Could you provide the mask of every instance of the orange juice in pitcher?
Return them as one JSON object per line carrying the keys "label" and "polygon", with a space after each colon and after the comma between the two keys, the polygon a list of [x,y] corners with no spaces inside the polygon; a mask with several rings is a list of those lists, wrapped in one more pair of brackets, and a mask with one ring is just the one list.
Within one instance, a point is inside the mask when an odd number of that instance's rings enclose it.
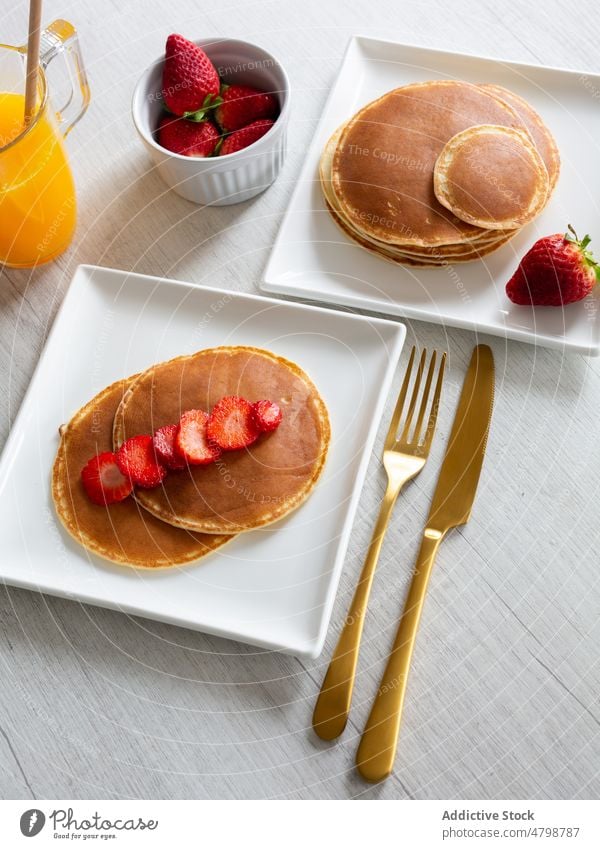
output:
{"label": "orange juice in pitcher", "polygon": [[[29,267],[53,259],[70,244],[76,224],[76,206],[75,187],[64,144],[63,138],[87,108],[89,92],[73,26],[64,21],[57,21],[43,33],[41,41],[41,65],[38,82],[38,101],[33,115],[26,126],[24,118],[24,87],[26,55],[24,48],[0,46],[0,263],[15,267]],[[73,91],[69,93],[67,101],[70,112],[55,112],[51,104],[44,68],[58,54],[73,64],[79,85],[79,104],[74,103]]]}

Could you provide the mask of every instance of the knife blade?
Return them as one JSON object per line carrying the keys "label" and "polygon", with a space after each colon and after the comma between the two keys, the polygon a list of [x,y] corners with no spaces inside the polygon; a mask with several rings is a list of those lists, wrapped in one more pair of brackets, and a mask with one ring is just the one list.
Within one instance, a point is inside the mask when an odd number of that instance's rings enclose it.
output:
{"label": "knife blade", "polygon": [[485,453],[494,400],[494,378],[495,374],[493,354],[489,346],[481,344],[474,349],[464,382],[446,452],[439,475],[425,528],[444,534],[451,528],[464,524],[469,520],[477,489]]}

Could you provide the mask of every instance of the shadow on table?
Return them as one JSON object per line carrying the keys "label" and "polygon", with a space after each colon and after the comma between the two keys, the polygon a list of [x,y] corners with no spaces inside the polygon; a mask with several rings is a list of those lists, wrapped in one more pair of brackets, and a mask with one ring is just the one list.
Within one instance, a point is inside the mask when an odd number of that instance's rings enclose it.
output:
{"label": "shadow on table", "polygon": [[256,201],[252,200],[239,204],[217,207],[204,207],[185,200],[167,188],[155,169],[151,168],[132,179],[125,167],[116,168],[109,177],[86,190],[86,204],[81,206],[78,245],[71,262],[76,264],[83,262],[157,275],[183,275],[187,266],[199,264],[205,252],[218,252],[220,239],[227,239],[227,230],[235,226],[239,219]]}

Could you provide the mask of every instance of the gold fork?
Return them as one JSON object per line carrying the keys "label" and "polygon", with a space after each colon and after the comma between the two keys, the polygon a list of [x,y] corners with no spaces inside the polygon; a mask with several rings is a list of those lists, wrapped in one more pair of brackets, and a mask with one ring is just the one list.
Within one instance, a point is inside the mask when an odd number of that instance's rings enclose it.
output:
{"label": "gold fork", "polygon": [[426,360],[426,349],[421,353],[414,381],[412,394],[403,422],[401,420],[416,356],[416,348],[413,347],[384,446],[383,464],[388,476],[388,482],[363,569],[342,631],[322,685],[313,716],[313,727],[318,736],[325,740],[332,740],[342,733],[348,720],[363,626],[372,583],[384,537],[394,505],[403,486],[421,471],[428,457],[435,429],[447,353],[442,355],[426,427],[423,431],[435,373],[437,351],[432,352],[415,426],[410,429],[419,398]]}

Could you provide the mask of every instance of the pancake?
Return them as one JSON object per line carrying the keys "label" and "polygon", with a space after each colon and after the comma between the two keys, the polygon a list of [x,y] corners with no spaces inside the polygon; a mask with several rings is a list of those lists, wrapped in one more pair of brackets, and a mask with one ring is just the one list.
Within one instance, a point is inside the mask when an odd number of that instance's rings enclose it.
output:
{"label": "pancake", "polygon": [[493,92],[514,109],[526,127],[547,169],[550,185],[550,192],[555,188],[560,172],[560,154],[554,137],[540,116],[528,102],[513,92],[501,86],[493,84],[482,84],[482,88],[487,91]]}
{"label": "pancake", "polygon": [[363,248],[391,262],[417,267],[435,267],[457,262],[465,262],[479,259],[507,242],[516,232],[499,233],[485,240],[467,242],[457,246],[440,246],[428,248],[417,248],[411,247],[406,249],[386,244],[357,232],[342,216],[333,193],[328,173],[334,145],[341,132],[340,128],[332,137],[325,149],[321,158],[319,169],[321,184],[327,207],[334,221],[344,233]]}
{"label": "pancake", "polygon": [[417,267],[437,267],[439,263],[431,260],[414,258],[409,256],[404,256],[386,249],[385,247],[377,247],[371,242],[362,237],[352,230],[341,218],[336,211],[326,200],[325,202],[332,218],[342,232],[361,247],[374,254],[393,263]]}
{"label": "pancake", "polygon": [[159,520],[140,507],[132,497],[108,506],[96,505],[88,499],[81,482],[81,471],[90,458],[101,452],[111,450],[114,415],[125,392],[136,377],[117,382],[106,388],[79,410],[62,430],[61,438],[52,473],[52,494],[57,515],[65,528],[72,537],[90,551],[110,561],[131,566],[149,568],[169,567],[197,560],[225,544],[232,537],[196,534],[176,528]]}
{"label": "pancake", "polygon": [[506,234],[500,231],[480,230],[481,235],[461,244],[445,245],[440,245],[433,247],[423,247],[408,245],[399,246],[386,243],[360,232],[346,219],[334,193],[331,181],[331,168],[336,145],[344,127],[339,127],[329,140],[323,151],[319,165],[319,174],[323,193],[327,204],[337,224],[365,248],[365,241],[378,251],[390,256],[390,258],[408,256],[416,260],[433,258],[434,260],[442,258],[467,256],[472,259],[474,247],[479,248],[499,242],[504,243]]}
{"label": "pancake", "polygon": [[140,505],[159,519],[181,528],[213,534],[232,533],[262,527],[281,518],[299,506],[313,489],[323,469],[330,440],[330,426],[326,407],[313,383],[296,364],[261,349],[239,346],[208,349],[153,366],[137,378],[124,397],[115,416],[113,439],[115,447],[130,436],[152,432],[157,428],[177,420],[184,410],[194,408],[209,410],[225,395],[240,395],[251,401],[267,398],[277,402],[283,410],[283,419],[276,431],[262,436],[246,450],[225,452],[217,462],[206,466],[191,466],[177,474],[167,476],[160,486],[152,490],[137,490],[135,495]]}
{"label": "pancake", "polygon": [[[322,157],[319,168],[321,184],[327,208],[332,218],[342,232],[361,247],[390,261],[417,267],[431,267],[438,264],[418,258],[400,255],[398,251],[394,251],[391,246],[376,244],[374,240],[370,240],[353,230],[349,224],[344,221],[335,205],[336,200],[331,187],[330,179],[325,174],[325,165]],[[339,136],[339,129],[335,135]]]}
{"label": "pancake", "polygon": [[432,174],[437,159],[447,141],[458,133],[472,126],[484,123],[502,125],[528,133],[522,121],[506,102],[492,93],[469,83],[447,80],[408,85],[390,92],[361,109],[345,126],[335,150],[331,176],[333,189],[345,218],[359,231],[383,242],[398,245],[432,246],[462,243],[480,235],[480,228],[459,219],[438,202],[433,190]]}
{"label": "pancake", "polygon": [[493,252],[506,243],[515,235],[517,231],[508,231],[506,236],[490,245],[476,248],[459,256],[450,256],[446,257],[441,253],[420,258],[413,255],[406,255],[388,250],[384,247],[376,247],[372,241],[368,241],[354,232],[338,215],[336,211],[325,202],[334,221],[346,235],[366,250],[384,259],[397,264],[425,268],[434,268],[477,260]]}
{"label": "pancake", "polygon": [[435,164],[433,183],[435,194],[439,202],[462,220],[483,228],[504,229],[520,228],[534,219],[545,205],[549,190],[548,174],[540,155],[529,137],[520,131],[502,126],[481,125],[471,127],[457,134],[446,143]]}

